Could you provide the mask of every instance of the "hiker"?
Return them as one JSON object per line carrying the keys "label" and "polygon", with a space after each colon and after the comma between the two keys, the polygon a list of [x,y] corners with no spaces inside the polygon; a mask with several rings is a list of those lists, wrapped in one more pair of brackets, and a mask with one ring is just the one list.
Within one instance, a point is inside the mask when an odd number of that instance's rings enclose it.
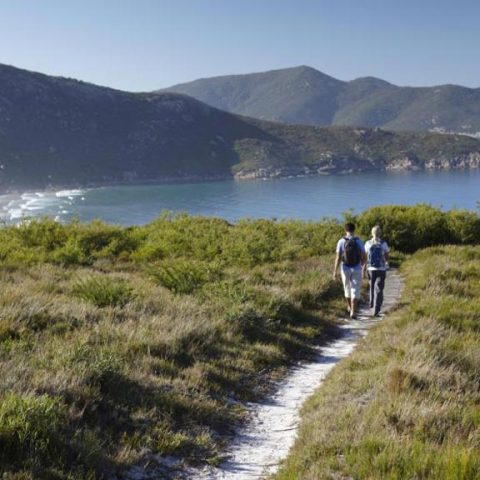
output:
{"label": "hiker", "polygon": [[383,301],[383,292],[385,284],[386,272],[388,270],[389,248],[386,241],[382,239],[382,232],[379,225],[373,227],[371,232],[372,238],[366,242],[365,247],[367,255],[367,261],[364,267],[364,272],[368,273],[368,277],[370,282],[369,294],[370,300],[370,306],[374,311],[374,316],[380,316],[380,313]]}
{"label": "hiker", "polygon": [[341,262],[341,276],[343,283],[347,310],[351,319],[355,319],[361,290],[363,266],[366,260],[365,249],[363,243],[359,238],[354,236],[355,226],[352,222],[345,225],[345,236],[338,241],[336,249],[336,256],[333,274],[333,278],[337,280],[338,270]]}

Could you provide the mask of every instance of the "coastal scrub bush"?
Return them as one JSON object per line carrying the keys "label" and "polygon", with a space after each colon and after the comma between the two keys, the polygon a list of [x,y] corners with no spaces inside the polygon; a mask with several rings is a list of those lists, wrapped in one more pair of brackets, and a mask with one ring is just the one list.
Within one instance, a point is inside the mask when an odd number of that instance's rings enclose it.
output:
{"label": "coastal scrub bush", "polygon": [[138,241],[133,234],[134,228],[126,228],[118,226],[110,225],[98,220],[85,224],[77,222],[73,222],[69,225],[73,238],[85,257],[98,258],[113,258],[124,252],[132,252],[138,247]]}
{"label": "coastal scrub bush", "polygon": [[466,210],[451,210],[446,213],[446,227],[451,233],[453,239],[453,243],[462,245],[475,244],[480,243],[480,216],[474,212]]}
{"label": "coastal scrub bush", "polygon": [[[337,240],[343,233],[342,222],[337,219],[327,218],[317,222],[305,222],[290,220],[244,219],[232,225],[221,219],[202,217],[195,217],[184,214],[163,214],[159,218],[144,226],[123,227],[110,225],[97,221],[83,224],[76,220],[64,225],[49,219],[25,221],[17,226],[9,226],[0,229],[0,261],[4,266],[18,267],[47,262],[68,266],[89,265],[98,261],[113,260],[123,263],[149,264],[174,259],[180,259],[210,263],[214,261],[223,265],[235,265],[242,268],[282,261],[308,258],[333,252]],[[369,237],[372,226],[379,224],[383,229],[387,240],[394,249],[406,253],[412,253],[421,248],[437,245],[478,243],[480,238],[480,216],[474,212],[463,210],[444,211],[425,204],[412,206],[384,206],[370,208],[357,215],[346,213],[345,220],[353,220],[358,226],[357,234],[363,238]]]}
{"label": "coastal scrub bush", "polygon": [[89,260],[84,251],[79,245],[77,240],[71,237],[70,237],[64,245],[54,251],[51,255],[52,262],[65,266],[80,265],[84,265],[89,263]]}
{"label": "coastal scrub bush", "polygon": [[358,234],[369,237],[371,228],[375,225],[381,226],[390,245],[394,248],[406,253],[412,253],[422,248],[438,245],[457,244],[480,244],[480,216],[474,213],[463,210],[456,210],[444,211],[425,204],[419,204],[414,206],[384,206],[370,208],[352,219],[358,224]]}
{"label": "coastal scrub bush", "polygon": [[48,217],[43,218],[27,220],[19,224],[10,231],[19,243],[26,247],[40,247],[46,251],[52,251],[61,246],[66,242],[68,235],[68,227]]}
{"label": "coastal scrub bush", "polygon": [[205,217],[195,217],[185,214],[176,215],[165,213],[149,224],[137,229],[134,236],[139,243],[134,259],[140,262],[155,261],[170,257],[175,258],[179,257],[192,258],[205,261],[210,261],[222,254],[222,248],[224,240],[234,228],[226,221],[221,219]]}
{"label": "coastal scrub bush", "polygon": [[77,279],[72,288],[72,293],[77,297],[92,303],[98,307],[116,306],[120,307],[124,306],[135,298],[134,288],[129,283],[122,279],[113,278],[106,276],[95,275],[82,279]]}
{"label": "coastal scrub bush", "polygon": [[341,223],[336,220],[328,219],[321,222],[304,222],[291,220],[283,221],[267,220],[263,219],[255,220],[248,219],[237,222],[230,232],[224,243],[222,254],[230,263],[242,266],[254,266],[269,263],[321,255],[332,252],[339,237],[342,233]]}

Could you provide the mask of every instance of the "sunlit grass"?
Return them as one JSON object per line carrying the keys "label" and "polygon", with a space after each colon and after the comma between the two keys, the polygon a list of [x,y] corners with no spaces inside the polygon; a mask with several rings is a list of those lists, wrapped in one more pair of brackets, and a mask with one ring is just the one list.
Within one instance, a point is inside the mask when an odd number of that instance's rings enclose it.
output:
{"label": "sunlit grass", "polygon": [[[312,346],[331,335],[342,304],[340,285],[331,280],[333,249],[343,230],[339,220],[318,222],[245,220],[233,225],[221,219],[164,215],[147,226],[123,228],[98,222],[61,224],[46,219],[0,229],[0,451],[0,470],[10,479],[56,478],[63,479],[95,478],[145,461],[145,454],[175,455],[195,463],[217,463],[227,434],[245,417],[241,402],[261,398],[269,391],[270,381],[295,358],[310,356]],[[460,259],[445,263],[451,252],[439,247],[417,255],[408,270],[411,304],[408,315],[399,316],[385,337],[393,336],[391,348],[383,350],[384,337],[372,337],[369,353],[344,369],[348,390],[339,392],[338,403],[345,395],[345,413],[362,418],[359,408],[374,395],[369,389],[381,384],[395,404],[406,395],[423,394],[439,381],[432,366],[438,361],[455,377],[459,391],[470,388],[462,375],[471,375],[477,359],[478,256],[474,248],[451,250]],[[412,240],[403,233],[413,228],[416,248],[448,242],[461,243],[480,238],[480,219],[464,212],[443,212],[424,206],[406,208],[395,207],[358,215],[359,234],[373,222],[391,226],[386,234],[395,248],[411,250]],[[445,470],[457,472],[473,468],[467,448],[448,443]],[[369,457],[362,454],[363,441],[368,452],[391,451],[365,437],[359,437],[358,456],[354,447],[343,454],[342,462],[361,462],[366,472]],[[473,396],[467,408],[450,403],[455,412],[461,411],[462,430],[471,432],[470,423],[479,421]],[[378,418],[392,429],[402,428],[406,420],[390,407]],[[337,402],[324,426],[352,425],[351,417],[339,418]],[[442,424],[425,417],[422,435],[440,435]],[[411,450],[389,445],[397,454],[412,455],[421,447]],[[438,349],[434,362],[422,342]],[[450,389],[449,376],[444,374],[441,393]],[[409,320],[428,318],[436,327]],[[421,403],[404,411],[424,411]],[[344,445],[332,435],[334,450]],[[405,255],[397,250],[393,259],[401,261]],[[414,296],[415,292],[429,292],[422,300]],[[422,221],[434,230],[423,234]],[[420,452],[427,466],[433,457]],[[377,417],[373,409],[364,424]],[[413,365],[400,361],[407,354]],[[423,438],[419,432],[415,438],[421,444]]]}
{"label": "sunlit grass", "polygon": [[352,356],[340,364],[327,379],[322,387],[309,401],[303,411],[303,424],[295,447],[281,471],[275,478],[311,480],[337,478],[400,479],[415,478],[438,480],[472,480],[480,478],[480,385],[480,247],[442,247],[419,252],[403,265],[407,286],[401,308],[369,334]]}

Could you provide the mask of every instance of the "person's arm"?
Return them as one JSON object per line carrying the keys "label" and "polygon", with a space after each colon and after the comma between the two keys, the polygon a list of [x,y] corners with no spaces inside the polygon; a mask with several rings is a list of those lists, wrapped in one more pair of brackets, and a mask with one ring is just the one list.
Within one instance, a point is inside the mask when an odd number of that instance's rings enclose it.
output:
{"label": "person's arm", "polygon": [[336,280],[338,275],[338,271],[341,259],[341,255],[340,252],[337,251],[334,265],[333,276],[333,280]]}
{"label": "person's arm", "polygon": [[359,238],[358,240],[360,247],[362,268],[364,268],[367,262],[367,258],[365,246],[361,240]]}
{"label": "person's arm", "polygon": [[362,243],[361,253],[362,273],[365,278],[366,278],[367,274],[367,260],[366,245],[365,247]]}
{"label": "person's arm", "polygon": [[384,247],[384,255],[385,263],[388,270],[389,267],[389,248],[387,243],[385,242],[384,241],[385,246]]}
{"label": "person's arm", "polygon": [[336,280],[338,275],[338,271],[341,260],[342,250],[342,242],[343,241],[339,240],[336,247],[336,256],[334,264],[333,274],[332,276],[334,280]]}

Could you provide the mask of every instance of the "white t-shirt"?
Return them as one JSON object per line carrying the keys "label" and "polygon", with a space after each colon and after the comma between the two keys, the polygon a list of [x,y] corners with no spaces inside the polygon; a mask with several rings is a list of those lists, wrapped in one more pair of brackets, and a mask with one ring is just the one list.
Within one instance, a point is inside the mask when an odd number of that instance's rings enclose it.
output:
{"label": "white t-shirt", "polygon": [[[354,236],[350,235],[349,236],[341,238],[337,243],[336,249],[336,253],[342,256],[345,247],[345,243],[347,238],[351,238]],[[365,248],[363,243],[361,239],[357,237],[355,237],[357,245],[358,245],[361,253],[365,255]],[[356,269],[361,269],[362,265],[360,261],[356,266],[352,267]],[[342,267],[344,265],[342,260]]]}
{"label": "white t-shirt", "polygon": [[[372,239],[369,239],[365,244],[365,249],[367,256],[370,249],[376,242]],[[389,249],[388,245],[386,241],[382,240],[381,243],[382,250],[384,255],[388,253]],[[382,267],[378,268],[369,265],[367,266],[368,270],[381,270],[385,271],[387,270],[387,266],[386,265]]]}

